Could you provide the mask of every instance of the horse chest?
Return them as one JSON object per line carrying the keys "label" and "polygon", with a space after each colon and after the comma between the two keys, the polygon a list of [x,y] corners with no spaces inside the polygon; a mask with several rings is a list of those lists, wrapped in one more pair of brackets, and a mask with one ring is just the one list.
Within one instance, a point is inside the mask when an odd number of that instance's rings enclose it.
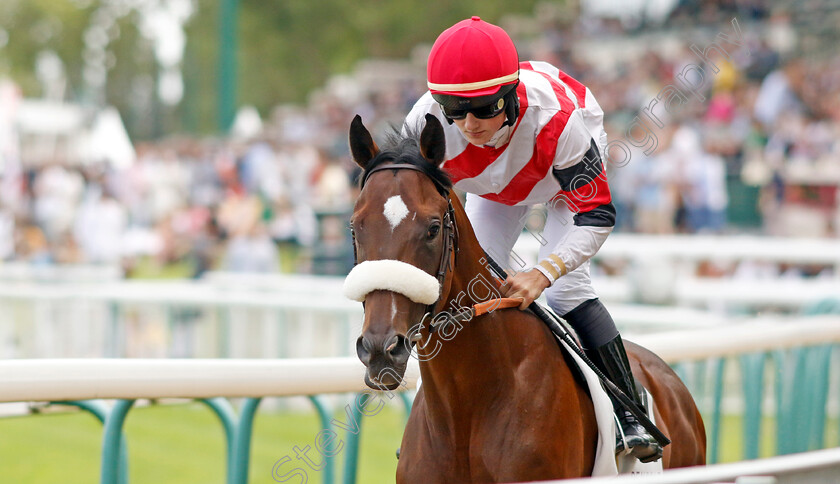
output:
{"label": "horse chest", "polygon": [[528,405],[529,401],[518,401],[512,396],[502,396],[494,401],[471,409],[470,413],[455,419],[443,418],[437,420],[426,411],[425,401],[415,402],[416,408],[406,429],[398,471],[398,483],[511,482],[524,477],[545,478],[557,476],[554,455],[547,455],[546,450],[554,447],[540,434],[540,423],[545,416]]}

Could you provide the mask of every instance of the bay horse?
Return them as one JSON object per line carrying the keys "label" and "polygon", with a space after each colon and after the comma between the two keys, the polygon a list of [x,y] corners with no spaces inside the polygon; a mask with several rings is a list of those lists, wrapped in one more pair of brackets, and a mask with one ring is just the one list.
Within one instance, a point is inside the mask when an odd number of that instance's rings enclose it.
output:
{"label": "bay horse", "polygon": [[[467,308],[486,299],[488,293],[498,289],[498,281],[488,272],[482,251],[458,197],[451,194],[451,182],[440,166],[445,157],[444,129],[435,117],[428,114],[421,134],[393,135],[389,146],[381,151],[357,115],[351,124],[349,138],[353,160],[363,169],[362,186],[350,221],[357,264],[344,286],[348,296],[364,302],[364,321],[356,352],[366,367],[365,382],[374,390],[399,388],[409,358],[416,349],[422,378],[401,444],[396,480],[400,484],[514,482],[590,476],[594,465],[598,432],[590,394],[574,375],[549,329],[530,310],[498,309],[465,321],[452,317],[435,332],[428,316],[459,312],[453,308]],[[634,376],[654,396],[656,425],[674,442],[663,450],[664,469],[705,464],[706,439],[702,419],[688,390],[667,364],[645,348],[626,342]]]}

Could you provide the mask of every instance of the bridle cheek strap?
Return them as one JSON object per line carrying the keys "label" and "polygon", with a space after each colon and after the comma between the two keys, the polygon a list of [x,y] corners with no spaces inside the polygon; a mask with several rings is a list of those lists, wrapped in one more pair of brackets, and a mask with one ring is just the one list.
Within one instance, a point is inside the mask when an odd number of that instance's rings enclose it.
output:
{"label": "bridle cheek strap", "polygon": [[414,302],[427,305],[435,303],[439,298],[441,287],[438,279],[413,265],[397,260],[370,260],[357,264],[347,276],[344,283],[343,290],[345,297],[356,301],[363,302],[369,293],[376,290],[392,291],[404,295]]}

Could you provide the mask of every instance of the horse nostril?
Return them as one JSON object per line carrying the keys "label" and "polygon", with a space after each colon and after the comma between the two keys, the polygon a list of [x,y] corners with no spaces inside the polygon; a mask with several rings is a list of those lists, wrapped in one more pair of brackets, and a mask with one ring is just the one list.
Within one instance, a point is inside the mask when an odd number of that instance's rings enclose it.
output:
{"label": "horse nostril", "polygon": [[411,349],[408,338],[403,335],[399,334],[393,337],[390,341],[390,343],[386,348],[386,353],[394,362],[403,363],[409,356]]}
{"label": "horse nostril", "polygon": [[356,348],[357,354],[359,358],[366,366],[369,364],[371,357],[371,350],[373,346],[364,336],[360,336],[357,340],[356,344]]}
{"label": "horse nostril", "polygon": [[394,335],[393,337],[389,339],[387,345],[386,343],[385,352],[386,354],[390,354],[395,350],[399,343],[399,335]]}

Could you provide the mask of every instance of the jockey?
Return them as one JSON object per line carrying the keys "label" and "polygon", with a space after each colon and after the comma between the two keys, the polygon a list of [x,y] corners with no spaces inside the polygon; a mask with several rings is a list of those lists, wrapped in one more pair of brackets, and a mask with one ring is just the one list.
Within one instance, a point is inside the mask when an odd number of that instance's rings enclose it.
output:
{"label": "jockey", "polygon": [[[465,208],[481,246],[496,260],[505,265],[533,204],[545,204],[547,212],[539,263],[532,269],[511,275],[502,287],[505,297],[523,297],[522,310],[545,292],[549,306],[574,327],[588,356],[608,378],[641,406],[642,402],[616,324],[591,287],[588,263],[614,228],[615,215],[602,159],[607,139],[603,126],[603,112],[589,89],[548,62],[520,62],[513,42],[504,30],[473,16],[446,30],[436,39],[429,56],[427,68],[428,92],[417,101],[406,119],[406,127],[420,126],[427,112],[440,119],[446,133],[446,159],[442,167],[451,177],[455,187],[467,192]],[[630,454],[645,462],[661,458],[662,448],[631,413],[613,401]],[[624,451],[624,443],[619,439],[616,451]]]}

